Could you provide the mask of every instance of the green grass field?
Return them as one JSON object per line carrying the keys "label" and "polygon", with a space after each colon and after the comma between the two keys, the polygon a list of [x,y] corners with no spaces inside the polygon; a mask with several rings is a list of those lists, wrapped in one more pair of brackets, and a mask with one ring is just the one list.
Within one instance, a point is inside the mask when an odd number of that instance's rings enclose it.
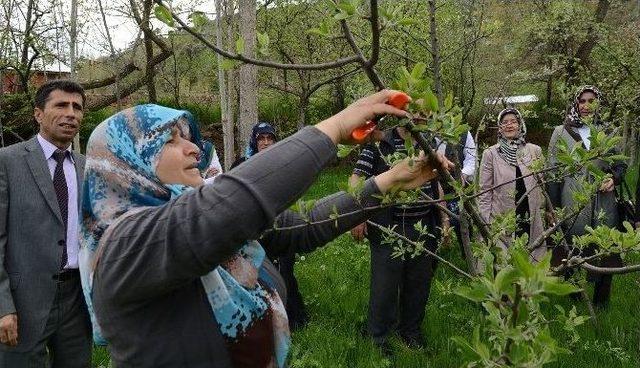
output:
{"label": "green grass field", "polygon": [[[442,264],[438,267],[427,308],[422,330],[426,337],[427,347],[419,350],[406,348],[397,338],[393,342],[395,353],[393,359],[384,358],[369,339],[360,333],[366,323],[369,288],[369,251],[366,243],[356,243],[346,233],[323,248],[300,257],[295,269],[311,320],[307,327],[294,333],[290,367],[459,367],[463,363],[455,345],[450,338],[454,336],[470,336],[475,324],[480,322],[482,315],[480,307],[453,294],[451,290],[464,280]],[[612,299],[608,309],[597,312],[598,328],[589,323],[580,327],[580,341],[572,348],[573,354],[560,357],[559,361],[548,367],[634,367],[640,367],[640,274],[614,276]],[[339,190],[339,185],[346,183],[349,169],[332,168],[325,171],[305,196],[306,199],[321,197]],[[441,250],[440,254],[460,267],[466,268],[457,247]],[[94,364],[108,366],[108,355],[104,349],[95,349]],[[553,332],[561,345],[570,340],[559,325]],[[551,303],[561,305],[567,310],[571,308],[570,298],[554,298]],[[576,304],[580,314],[588,314],[586,306],[583,302]],[[551,304],[547,311],[554,310]]]}

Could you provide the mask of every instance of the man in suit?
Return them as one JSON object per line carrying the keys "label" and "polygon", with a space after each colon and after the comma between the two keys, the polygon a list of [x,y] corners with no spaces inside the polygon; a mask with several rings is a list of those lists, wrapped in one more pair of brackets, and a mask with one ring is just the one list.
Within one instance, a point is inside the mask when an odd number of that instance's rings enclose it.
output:
{"label": "man in suit", "polygon": [[0,149],[0,368],[41,367],[89,367],[91,359],[91,329],[86,305],[83,298],[78,269],[78,221],[85,157],[70,150],[71,142],[78,131],[83,115],[85,95],[81,86],[74,82],[65,80],[54,80],[43,85],[36,91],[34,116],[39,125],[39,133],[30,140]]}

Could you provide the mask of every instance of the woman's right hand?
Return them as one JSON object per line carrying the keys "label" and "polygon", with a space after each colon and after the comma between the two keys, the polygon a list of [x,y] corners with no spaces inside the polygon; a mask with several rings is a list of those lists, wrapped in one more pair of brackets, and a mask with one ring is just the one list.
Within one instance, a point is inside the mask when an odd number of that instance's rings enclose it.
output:
{"label": "woman's right hand", "polygon": [[[374,94],[362,98],[354,102],[337,114],[317,124],[317,128],[331,138],[334,143],[342,143],[347,144],[356,143],[351,136],[352,131],[378,116],[383,115],[393,115],[401,117],[406,117],[407,113],[386,103],[390,97],[399,92],[394,90],[383,90]],[[382,136],[382,132],[376,129],[371,133],[370,138],[374,140],[379,140]]]}

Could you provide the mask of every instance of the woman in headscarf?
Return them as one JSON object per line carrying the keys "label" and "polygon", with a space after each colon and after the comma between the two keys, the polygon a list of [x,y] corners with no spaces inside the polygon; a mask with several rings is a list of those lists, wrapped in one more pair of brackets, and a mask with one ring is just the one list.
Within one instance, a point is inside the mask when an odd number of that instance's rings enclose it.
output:
{"label": "woman in headscarf", "polygon": [[[278,290],[282,283],[264,264],[265,248],[275,253],[288,251],[288,247],[304,245],[307,251],[322,245],[372,214],[364,209],[379,204],[378,195],[394,187],[414,188],[435,175],[423,160],[412,166],[406,161],[367,182],[358,200],[343,192],[319,200],[307,216],[315,224],[307,226],[301,215],[285,210],[305,191],[322,168],[336,156],[336,143],[348,141],[351,131],[378,114],[406,115],[403,111],[384,104],[394,91],[383,91],[360,100],[335,116],[295,134],[228,174],[221,174],[212,185],[203,185],[199,170],[200,144],[192,114],[155,105],[141,105],[120,112],[100,124],[91,135],[87,148],[87,162],[84,185],[81,258],[81,276],[94,327],[94,339],[109,343],[112,361],[119,367],[284,367],[289,345],[287,319]],[[262,245],[255,240],[275,223],[276,227],[294,226],[288,230],[270,231],[261,238]],[[334,210],[347,215],[335,221],[317,222],[329,218]]]}
{"label": "woman in headscarf", "polygon": [[[516,228],[514,233],[504,234],[504,242],[507,246],[512,242],[512,238],[527,234],[530,244],[544,232],[544,226],[542,218],[544,207],[544,197],[540,186],[535,175],[531,175],[531,165],[542,158],[541,147],[525,142],[526,128],[524,119],[518,110],[514,108],[508,108],[501,111],[498,115],[498,143],[486,149],[483,153],[480,166],[479,190],[484,193],[478,197],[480,213],[486,223],[491,224],[497,215],[505,214],[510,211],[515,211],[516,219]],[[540,260],[547,250],[544,244],[531,252],[531,259],[536,261]]]}
{"label": "woman in headscarf", "polygon": [[[587,85],[579,88],[574,97],[563,124],[555,127],[549,143],[549,168],[558,164],[557,154],[559,141],[564,141],[569,149],[579,142],[585,149],[590,150],[591,125],[599,127],[605,126],[600,117],[600,106],[602,102],[602,93],[594,86]],[[573,236],[584,235],[586,226],[595,227],[602,224],[614,227],[619,224],[619,220],[614,188],[623,179],[627,164],[621,161],[610,164],[603,160],[592,161],[594,165],[611,176],[600,183],[598,191],[593,195],[591,203],[587,204],[574,221],[564,222],[563,227],[567,242],[571,244]],[[554,207],[571,209],[575,205],[573,194],[583,190],[580,180],[586,180],[592,183],[594,179],[584,167],[577,175],[557,179],[551,178],[547,186],[547,190]],[[590,280],[595,281],[594,296],[594,303],[598,305],[606,304],[609,299],[611,284],[611,275],[591,275]],[[620,256],[604,257],[600,264],[604,267],[613,267],[622,265]],[[556,264],[566,257],[566,250],[562,247],[555,247],[552,264]],[[584,255],[593,253],[593,249],[586,249]],[[601,218],[600,213],[605,213]]]}
{"label": "woman in headscarf", "polygon": [[272,125],[266,122],[258,122],[253,126],[249,142],[244,155],[240,157],[233,162],[230,168],[231,170],[247,160],[254,155],[275,144],[278,140],[275,129]]}

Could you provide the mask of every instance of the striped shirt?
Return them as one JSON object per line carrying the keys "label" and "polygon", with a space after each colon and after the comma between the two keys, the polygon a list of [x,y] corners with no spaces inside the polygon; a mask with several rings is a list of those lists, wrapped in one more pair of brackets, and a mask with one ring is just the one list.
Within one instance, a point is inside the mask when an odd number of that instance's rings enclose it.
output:
{"label": "striped shirt", "polygon": [[[382,141],[365,145],[362,149],[352,174],[367,178],[374,176],[386,171],[390,168],[385,159],[388,156],[393,154],[394,152],[407,153],[404,139],[402,139],[395,128],[391,132],[386,132],[385,137]],[[434,205],[418,202],[408,204],[396,205],[392,207],[392,216],[395,221],[402,220],[419,221],[422,217],[431,214]],[[431,181],[424,184],[421,189],[423,193],[433,198],[436,198],[435,181]]]}

